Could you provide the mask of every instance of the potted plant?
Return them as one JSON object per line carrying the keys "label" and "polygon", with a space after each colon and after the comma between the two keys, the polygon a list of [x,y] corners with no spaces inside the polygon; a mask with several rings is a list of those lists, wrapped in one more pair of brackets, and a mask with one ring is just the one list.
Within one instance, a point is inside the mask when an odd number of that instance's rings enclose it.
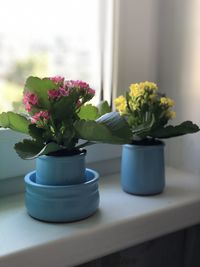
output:
{"label": "potted plant", "polygon": [[165,95],[158,92],[158,88],[156,84],[151,82],[140,82],[142,83],[131,84],[125,97],[122,95],[115,99],[115,105],[121,116],[126,119],[132,132],[132,139],[130,143],[123,146],[121,170],[121,182],[123,190],[129,193],[139,195],[151,195],[161,193],[163,190],[165,185],[164,142],[160,140],[197,132],[199,131],[199,127],[190,121],[185,121],[176,126],[168,125],[168,122],[175,117],[175,112],[171,109],[174,105],[174,101]]}
{"label": "potted plant", "polygon": [[23,103],[27,112],[26,114],[17,114],[13,112],[8,112],[0,114],[0,126],[20,132],[30,136],[30,137],[15,145],[15,150],[22,159],[32,159],[36,158],[36,171],[29,173],[25,176],[26,192],[26,206],[29,214],[33,217],[41,220],[57,222],[78,220],[89,216],[97,210],[99,204],[98,179],[99,175],[96,171],[85,168],[85,162],[86,150],[83,148],[96,142],[111,143],[115,144],[122,143],[130,136],[130,130],[125,120],[119,116],[118,112],[111,112],[107,102],[103,102],[98,108],[86,103],[93,98],[95,92],[86,82],[67,80],[59,76],[42,79],[30,76],[26,81],[23,96]]}

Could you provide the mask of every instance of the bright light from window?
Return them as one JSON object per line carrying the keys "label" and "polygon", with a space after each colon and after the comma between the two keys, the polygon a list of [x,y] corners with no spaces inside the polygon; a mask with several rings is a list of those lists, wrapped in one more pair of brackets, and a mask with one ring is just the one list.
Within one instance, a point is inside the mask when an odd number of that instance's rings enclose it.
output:
{"label": "bright light from window", "polygon": [[99,0],[58,0],[54,1],[38,0],[19,0],[15,1],[11,0],[0,0],[0,100],[0,112],[14,109],[21,112],[21,100],[24,81],[30,75],[34,75],[42,77],[47,76],[62,75],[69,79],[80,79],[84,80],[97,90],[96,102],[98,101],[100,93],[100,60],[99,5]]}

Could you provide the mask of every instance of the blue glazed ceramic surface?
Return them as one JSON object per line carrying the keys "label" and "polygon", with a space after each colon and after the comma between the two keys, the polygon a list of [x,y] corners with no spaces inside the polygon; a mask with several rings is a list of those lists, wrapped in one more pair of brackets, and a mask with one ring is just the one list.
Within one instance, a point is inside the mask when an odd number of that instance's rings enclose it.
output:
{"label": "blue glazed ceramic surface", "polygon": [[72,185],[64,186],[51,186],[38,184],[35,182],[36,178],[36,173],[35,171],[28,173],[25,177],[26,192],[25,197],[25,202],[27,210],[30,215],[35,218],[43,221],[54,222],[67,222],[79,220],[83,219],[91,215],[98,209],[99,205],[99,197],[98,184],[99,174],[91,169],[86,169],[85,174],[85,182],[81,184]]}
{"label": "blue glazed ceramic surface", "polygon": [[122,152],[121,175],[121,183],[123,190],[129,193],[137,195],[152,195],[160,193],[164,190],[165,182],[165,175],[164,152],[164,143],[160,143],[162,144],[148,146],[136,145],[124,145]]}
{"label": "blue glazed ceramic surface", "polygon": [[77,184],[85,182],[85,155],[86,155],[83,151],[83,153],[77,155],[60,157],[51,156],[47,156],[45,155],[41,156],[36,159],[36,181],[38,184],[49,185],[64,185]]}

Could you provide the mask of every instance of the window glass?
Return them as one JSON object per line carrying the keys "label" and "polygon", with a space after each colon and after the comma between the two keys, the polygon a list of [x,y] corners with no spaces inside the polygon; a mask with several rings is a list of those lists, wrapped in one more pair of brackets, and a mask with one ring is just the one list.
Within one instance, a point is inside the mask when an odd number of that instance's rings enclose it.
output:
{"label": "window glass", "polygon": [[59,0],[55,1],[37,0],[20,0],[14,1],[12,0],[0,1],[1,5],[0,12],[0,112],[13,109],[18,112],[22,111],[21,101],[22,97],[22,92],[25,79],[30,75],[45,77],[57,75],[62,75],[69,79],[82,79],[89,83],[97,92],[94,102],[97,103],[100,96],[100,70],[101,56],[99,24],[99,10],[100,0]]}

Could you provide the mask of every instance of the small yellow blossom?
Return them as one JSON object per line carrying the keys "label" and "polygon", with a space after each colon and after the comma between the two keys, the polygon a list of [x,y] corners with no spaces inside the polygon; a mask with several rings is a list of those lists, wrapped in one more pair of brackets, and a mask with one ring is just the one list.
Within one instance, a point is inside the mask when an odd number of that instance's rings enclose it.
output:
{"label": "small yellow blossom", "polygon": [[175,104],[175,103],[172,99],[165,97],[161,97],[160,100],[161,105],[165,105],[169,107],[173,107]]}
{"label": "small yellow blossom", "polygon": [[124,113],[126,111],[127,103],[126,104],[126,99],[125,97],[121,95],[122,96],[120,96],[114,100],[114,105],[115,103],[116,108],[120,113]]}
{"label": "small yellow blossom", "polygon": [[154,91],[158,90],[158,88],[156,84],[152,82],[147,81],[139,83],[139,86],[141,90],[150,90]]}
{"label": "small yellow blossom", "polygon": [[141,89],[138,83],[134,83],[136,84],[131,84],[129,88],[130,90],[129,96],[130,95],[132,97],[137,97],[135,98],[142,96],[144,93],[144,89]]}
{"label": "small yellow blossom", "polygon": [[140,106],[138,102],[129,101],[129,105],[131,109],[135,111],[135,110],[139,109]]}
{"label": "small yellow blossom", "polygon": [[141,96],[145,94],[145,91],[155,92],[158,88],[156,84],[152,82],[144,81],[146,82],[134,83],[136,84],[131,84],[129,88],[130,90],[129,96],[130,95],[132,97],[136,97],[136,98]]}

